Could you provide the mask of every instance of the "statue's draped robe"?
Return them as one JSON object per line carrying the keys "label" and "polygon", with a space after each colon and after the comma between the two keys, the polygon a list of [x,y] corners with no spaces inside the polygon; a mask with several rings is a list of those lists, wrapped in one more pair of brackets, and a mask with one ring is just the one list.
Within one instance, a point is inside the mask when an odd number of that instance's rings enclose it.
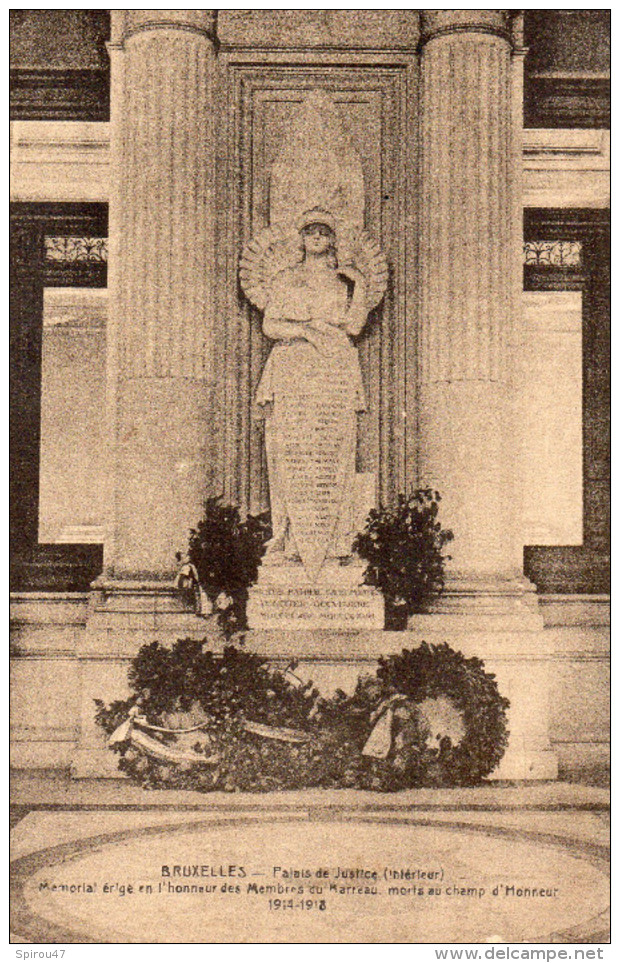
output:
{"label": "statue's draped robe", "polygon": [[256,402],[264,407],[266,422],[265,433],[273,530],[273,550],[281,548],[289,555],[299,555],[311,581],[315,581],[326,557],[342,557],[351,555],[351,496],[354,492],[357,430],[357,412],[365,409],[364,393],[357,351],[344,330],[348,298],[347,285],[334,276],[323,290],[309,283],[303,266],[282,272],[274,281],[267,310],[271,318],[308,323],[311,318],[327,321],[324,354],[306,340],[278,341],[272,349],[259,384]]}

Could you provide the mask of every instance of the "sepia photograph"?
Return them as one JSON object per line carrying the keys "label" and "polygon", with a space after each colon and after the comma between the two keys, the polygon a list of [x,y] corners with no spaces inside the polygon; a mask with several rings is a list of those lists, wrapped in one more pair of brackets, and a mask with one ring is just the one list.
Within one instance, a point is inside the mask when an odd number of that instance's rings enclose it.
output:
{"label": "sepia photograph", "polygon": [[474,960],[535,959],[527,945],[565,944],[542,959],[604,959],[610,943],[610,9],[14,9],[10,11],[10,556],[11,944],[420,944],[422,962],[460,958],[450,944],[478,946]]}

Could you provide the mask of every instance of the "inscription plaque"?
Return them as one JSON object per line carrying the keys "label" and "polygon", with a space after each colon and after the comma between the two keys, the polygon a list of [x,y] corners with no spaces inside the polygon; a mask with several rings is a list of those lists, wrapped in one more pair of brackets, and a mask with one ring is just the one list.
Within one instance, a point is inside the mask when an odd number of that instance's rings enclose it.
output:
{"label": "inscription plaque", "polygon": [[253,629],[284,629],[291,630],[314,629],[336,629],[343,630],[382,629],[384,625],[383,604],[381,597],[371,587],[360,587],[356,589],[297,588],[262,587],[251,591],[248,606],[248,622]]}
{"label": "inscription plaque", "polygon": [[263,565],[259,583],[250,590],[247,611],[250,629],[311,630],[315,629],[352,630],[384,629],[384,603],[381,594],[374,588],[362,585],[363,568],[360,564],[341,565],[328,562],[323,569],[321,583],[310,584],[301,564]]}

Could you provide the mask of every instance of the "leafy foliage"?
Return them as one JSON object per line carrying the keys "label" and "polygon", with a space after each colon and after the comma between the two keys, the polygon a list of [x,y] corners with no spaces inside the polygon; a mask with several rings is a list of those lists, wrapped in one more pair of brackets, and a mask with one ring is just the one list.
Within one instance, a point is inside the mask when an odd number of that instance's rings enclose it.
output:
{"label": "leafy foliage", "polygon": [[[426,783],[440,785],[468,785],[477,783],[494,769],[503,756],[508,740],[506,712],[510,702],[500,695],[494,675],[485,671],[483,662],[476,657],[466,658],[463,654],[452,649],[447,643],[433,646],[423,641],[415,650],[403,650],[402,654],[380,659],[377,675],[384,697],[400,692],[409,697],[412,703],[419,705],[425,700],[443,696],[448,698],[462,717],[464,734],[458,745],[453,745],[448,736],[442,739],[437,747],[424,746],[423,763]],[[420,760],[416,759],[410,776],[406,775],[412,764],[405,748],[398,767],[406,782],[418,776],[420,771]]]}
{"label": "leafy foliage", "polygon": [[[485,671],[481,661],[454,651],[446,644],[435,646],[422,643],[419,648],[380,660],[376,675],[361,678],[352,696],[340,691],[327,700],[311,684],[292,686],[283,672],[270,666],[263,658],[228,644],[220,656],[205,649],[207,644],[185,638],[168,650],[157,642],[141,647],[128,674],[133,695],[107,707],[98,699],[95,719],[110,735],[137,705],[150,724],[179,729],[204,722],[204,730],[180,736],[163,734],[156,737],[166,744],[180,743],[198,753],[219,756],[216,766],[175,765],[154,760],[128,741],[117,746],[120,755],[119,768],[145,787],[235,791],[242,790],[262,791],[316,787],[351,787],[387,791],[417,786],[476,784],[498,764],[507,743],[506,712],[509,703],[499,694],[494,677]],[[462,719],[464,734],[456,746],[447,734],[433,744],[420,704],[438,696],[448,697]],[[391,749],[386,759],[369,758],[361,753],[387,700],[396,695],[402,698],[394,714]],[[246,720],[274,727],[285,727],[306,733],[308,741],[294,744],[260,736],[243,728]]]}
{"label": "leafy foliage", "polygon": [[[440,494],[430,489],[419,489],[408,496],[400,494],[395,508],[380,507],[370,511],[364,531],[356,536],[353,548],[368,564],[365,573],[365,582],[381,590],[391,609],[401,607],[406,615],[425,611],[429,603],[443,591],[445,561],[450,557],[443,554],[443,548],[453,537],[453,532],[442,528],[438,518]],[[405,627],[401,624],[389,627]]]}
{"label": "leafy foliage", "polygon": [[[168,649],[158,643],[143,646],[134,659],[129,674],[129,683],[135,694],[123,702],[114,702],[107,709],[101,701],[97,702],[96,720],[109,735],[126,719],[130,709],[137,704],[151,724],[173,728],[201,720],[206,722],[205,732],[196,732],[187,737],[194,752],[219,755],[217,768],[195,767],[189,770],[150,759],[128,743],[120,745],[119,768],[144,786],[206,790],[264,790],[338,784],[351,752],[346,745],[336,744],[332,733],[325,731],[317,711],[318,693],[311,684],[299,687],[291,686],[282,672],[268,665],[263,658],[228,644],[220,657],[204,649],[204,643],[185,638]],[[275,727],[285,727],[308,733],[310,741],[297,745],[264,738],[244,729],[245,719]],[[161,736],[162,742],[178,741],[173,737]]]}
{"label": "leafy foliage", "polygon": [[206,500],[204,517],[190,533],[188,557],[196,568],[200,582],[217,611],[220,624],[227,636],[246,628],[245,611],[249,588],[257,579],[259,565],[265,549],[265,544],[271,536],[268,512],[258,516],[249,515],[243,521],[237,507],[220,504],[219,498],[212,498]]}

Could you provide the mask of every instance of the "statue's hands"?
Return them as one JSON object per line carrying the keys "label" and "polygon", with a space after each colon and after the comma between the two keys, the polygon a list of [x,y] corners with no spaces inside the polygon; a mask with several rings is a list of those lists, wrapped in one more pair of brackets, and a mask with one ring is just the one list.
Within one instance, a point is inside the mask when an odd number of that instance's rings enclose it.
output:
{"label": "statue's hands", "polygon": [[313,318],[310,323],[309,328],[313,330],[317,331],[323,334],[329,335],[334,325],[326,320],[319,318]]}
{"label": "statue's hands", "polygon": [[314,346],[321,355],[326,356],[333,355],[336,350],[344,344],[349,344],[349,339],[344,329],[333,324],[320,319],[315,319],[309,324],[305,326],[304,335],[306,339]]}
{"label": "statue's hands", "polygon": [[365,287],[367,284],[367,279],[365,274],[358,268],[352,264],[345,264],[338,267],[338,274],[353,282],[357,286],[361,286]]}
{"label": "statue's hands", "polygon": [[304,337],[322,356],[329,356],[333,350],[333,346],[330,342],[330,338],[326,331],[318,328],[314,322],[304,326]]}

